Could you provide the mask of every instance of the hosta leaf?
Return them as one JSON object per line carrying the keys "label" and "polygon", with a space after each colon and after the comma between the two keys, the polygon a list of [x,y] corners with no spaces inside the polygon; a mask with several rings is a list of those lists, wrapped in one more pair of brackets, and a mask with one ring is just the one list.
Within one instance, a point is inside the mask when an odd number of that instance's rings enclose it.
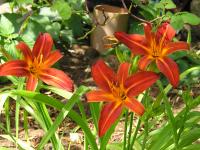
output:
{"label": "hosta leaf", "polygon": [[199,17],[196,15],[192,13],[184,12],[183,12],[180,14],[184,23],[187,23],[193,25],[199,25],[200,23],[200,17]]}
{"label": "hosta leaf", "polygon": [[71,7],[70,7],[68,3],[63,0],[58,0],[54,2],[52,8],[52,9],[57,11],[62,18],[62,19],[66,20],[70,18],[72,13]]}
{"label": "hosta leaf", "polygon": [[17,41],[13,40],[9,42],[6,42],[4,46],[4,47],[7,53],[12,56],[12,57],[16,59],[17,58],[19,58],[19,51],[16,49]]}
{"label": "hosta leaf", "polygon": [[51,25],[47,25],[45,28],[46,31],[52,35],[53,39],[58,40],[60,35],[61,24],[57,22],[52,23]]}
{"label": "hosta leaf", "polygon": [[7,20],[9,19],[7,18],[3,15],[1,15],[0,18],[0,33],[1,33],[6,36],[7,35],[12,34],[14,31],[14,27],[11,21]]}
{"label": "hosta leaf", "polygon": [[183,27],[184,26],[184,22],[181,16],[182,15],[173,15],[171,18],[171,22],[170,23],[174,29],[179,30],[181,30]]}
{"label": "hosta leaf", "polygon": [[17,0],[17,3],[20,4],[29,4],[33,3],[33,0]]}

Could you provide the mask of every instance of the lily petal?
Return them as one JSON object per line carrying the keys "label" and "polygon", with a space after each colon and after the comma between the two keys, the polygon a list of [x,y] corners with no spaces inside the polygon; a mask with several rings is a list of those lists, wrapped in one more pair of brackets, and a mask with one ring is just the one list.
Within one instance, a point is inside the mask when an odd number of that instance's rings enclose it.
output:
{"label": "lily petal", "polygon": [[27,43],[22,42],[18,43],[19,44],[15,47],[18,49],[22,51],[25,61],[30,62],[34,59],[33,58],[31,50],[26,44]]}
{"label": "lily petal", "polygon": [[148,41],[148,43],[151,43],[152,39],[152,27],[150,23],[144,23],[144,29],[145,37]]}
{"label": "lily petal", "polygon": [[166,42],[171,41],[175,35],[176,33],[176,32],[171,25],[167,22],[163,23],[161,25],[157,30],[156,35],[157,39],[162,39],[163,35],[166,36],[164,37]]}
{"label": "lily petal", "polygon": [[143,35],[135,34],[127,34],[124,32],[115,32],[115,34],[114,34],[117,39],[124,44],[129,48],[130,48],[133,53],[135,54],[139,54],[143,55],[149,53],[150,51],[145,45],[145,37]]}
{"label": "lily petal", "polygon": [[120,103],[116,103],[112,102],[114,103],[109,103],[104,105],[102,111],[101,109],[101,113],[98,128],[99,126],[99,137],[102,137],[111,126],[117,119],[120,115],[122,111],[122,104]]}
{"label": "lily petal", "polygon": [[104,92],[105,91],[99,90],[95,90],[91,91],[86,94],[87,100],[89,102],[99,102],[104,101],[111,102],[115,100],[115,99],[112,94]]}
{"label": "lily petal", "polygon": [[124,103],[126,107],[140,116],[142,116],[144,114],[145,110],[144,106],[138,101],[134,98],[127,98],[124,102]]}
{"label": "lily petal", "polygon": [[46,67],[50,67],[55,64],[58,60],[62,58],[64,56],[59,52],[61,51],[58,50],[51,52],[48,57],[44,63],[45,64],[48,66]]}
{"label": "lily petal", "polygon": [[130,64],[128,63],[124,63],[120,64],[117,75],[119,83],[122,83],[122,85],[127,78],[129,74],[129,72]]}
{"label": "lily petal", "polygon": [[148,65],[152,62],[152,57],[148,55],[146,55],[141,58],[140,59],[138,63],[139,67],[141,70],[145,70]]}
{"label": "lily petal", "polygon": [[156,63],[160,71],[167,77],[169,81],[173,86],[173,87],[177,87],[179,82],[179,72],[178,65],[171,59],[167,57],[163,57],[161,60],[161,58],[156,60]]}
{"label": "lily petal", "polygon": [[181,42],[171,42],[167,44],[163,50],[163,56],[168,55],[174,52],[182,50],[189,50],[189,44],[185,42],[179,41]]}
{"label": "lily petal", "polygon": [[21,77],[21,76],[25,76],[29,75],[29,71],[27,69],[28,66],[26,62],[21,60],[13,60],[15,61],[10,61],[5,63],[0,66],[0,76],[6,76],[11,75]]}
{"label": "lily petal", "polygon": [[127,79],[125,83],[125,87],[127,90],[127,95],[130,97],[139,95],[139,94],[148,88],[153,84],[159,79],[159,77],[156,73],[149,71],[142,71],[144,72],[139,72],[131,76]]}
{"label": "lily petal", "polygon": [[92,76],[96,84],[102,89],[108,92],[110,92],[110,86],[108,85],[115,83],[116,81],[116,75],[111,68],[107,66],[103,60],[98,60],[92,67]]}
{"label": "lily petal", "polygon": [[40,35],[38,36],[34,46],[33,49],[32,54],[33,52],[34,57],[39,57],[41,54],[45,60],[47,58],[45,57],[49,57],[47,56],[49,55],[53,45],[53,40],[50,34],[46,33],[42,34],[44,33],[40,33]]}
{"label": "lily petal", "polygon": [[26,90],[32,91],[35,91],[36,88],[38,83],[38,79],[32,75],[29,75],[28,79],[27,77]]}
{"label": "lily petal", "polygon": [[39,76],[40,79],[47,84],[60,88],[64,89],[68,91],[73,91],[73,81],[62,71],[52,68],[48,68],[43,70],[42,71]]}

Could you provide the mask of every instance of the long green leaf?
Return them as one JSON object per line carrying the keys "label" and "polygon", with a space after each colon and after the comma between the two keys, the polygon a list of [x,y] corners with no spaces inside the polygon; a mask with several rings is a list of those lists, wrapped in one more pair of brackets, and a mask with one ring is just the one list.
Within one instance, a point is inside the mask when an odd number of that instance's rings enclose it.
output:
{"label": "long green leaf", "polygon": [[96,131],[98,131],[98,120],[100,112],[100,103],[91,103],[89,104],[92,117],[95,127]]}
{"label": "long green leaf", "polygon": [[200,131],[199,133],[200,129],[200,128],[197,128],[190,130],[184,133],[183,134],[181,139],[180,140],[179,147],[182,148],[191,144],[196,141],[196,140],[200,138]]}
{"label": "long green leaf", "polygon": [[[190,73],[196,70],[200,70],[200,66],[196,66],[198,67],[193,67],[187,70],[182,73],[181,72],[180,79],[181,80],[182,80]],[[170,91],[172,87],[171,84],[168,84],[164,90],[164,91],[166,94]]]}
{"label": "long green leaf", "polygon": [[81,88],[78,88],[76,92],[75,92],[71,98],[64,106],[53,124],[49,129],[49,131],[45,134],[40,143],[38,147],[38,149],[40,149],[47,143],[50,138],[56,131],[59,126],[68,114],[69,112],[77,101],[81,99],[80,98],[88,89],[84,87],[79,87]]}
{"label": "long green leaf", "polygon": [[[111,137],[111,136],[115,129],[120,120],[121,119],[118,119],[109,129],[106,133],[101,139],[100,150],[105,150],[107,145],[108,145],[109,140]],[[121,118],[121,117],[123,113],[122,113],[120,117],[118,118]]]}
{"label": "long green leaf", "polygon": [[193,144],[189,146],[188,146],[181,150],[199,150],[200,148],[200,144]]}
{"label": "long green leaf", "polygon": [[[64,104],[61,102],[53,98],[40,93],[28,91],[19,91],[15,90],[11,92],[13,93],[11,94],[20,95],[23,97],[25,97],[31,99],[36,102],[42,103],[46,103],[45,104],[53,107],[57,109],[57,110],[61,110]],[[95,138],[90,129],[87,125],[87,124],[78,113],[72,110],[71,110],[68,115],[71,119],[77,123],[83,130],[86,133],[88,141],[91,146],[93,150],[98,150]]]}

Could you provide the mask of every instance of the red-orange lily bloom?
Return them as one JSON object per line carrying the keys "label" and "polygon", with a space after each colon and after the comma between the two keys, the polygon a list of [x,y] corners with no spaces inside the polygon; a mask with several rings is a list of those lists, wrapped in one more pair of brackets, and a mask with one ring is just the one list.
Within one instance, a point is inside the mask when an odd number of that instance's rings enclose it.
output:
{"label": "red-orange lily bloom", "polygon": [[94,80],[99,88],[98,90],[94,90],[89,92],[86,94],[87,100],[89,102],[99,102],[104,101],[108,103],[103,106],[103,107],[101,111],[100,117],[98,125],[99,131],[99,137],[103,136],[110,127],[120,115],[124,107],[129,109],[134,112],[140,116],[143,115],[144,111],[145,110],[143,105],[133,97],[138,95],[149,87],[159,78],[158,75],[153,72],[147,71],[140,72],[130,76],[128,74],[129,69],[130,65],[129,63],[122,63],[119,67],[118,72],[116,73],[109,67],[105,64],[103,60],[98,60],[92,67],[92,76]]}
{"label": "red-orange lily bloom", "polygon": [[35,43],[32,52],[31,50],[24,42],[20,42],[16,47],[21,51],[23,55],[23,59],[21,60],[15,60],[9,61],[5,63],[0,66],[0,76],[6,76],[11,75],[19,77],[27,77],[26,85],[26,89],[29,90],[33,91],[36,89],[38,82],[38,78],[47,84],[61,88],[70,91],[74,90],[73,89],[73,82],[63,71],[55,69],[50,67],[58,61],[62,56],[62,55],[58,50],[54,51],[51,52],[51,51],[53,44],[53,40],[50,34],[46,33],[42,34],[42,32],[38,37]]}
{"label": "red-orange lily bloom", "polygon": [[169,23],[164,23],[159,27],[158,28],[156,32],[152,32],[152,29],[151,24],[146,23],[145,25],[144,23],[144,29],[145,35],[131,34],[127,34],[123,32],[117,32],[115,33],[115,37],[129,48],[134,54],[138,54],[144,56],[140,59],[139,63],[139,67],[141,70],[145,70],[148,65],[153,61],[155,61],[159,70],[167,77],[171,84],[175,87],[177,87],[179,82],[179,70],[177,65],[173,60],[166,56],[176,51],[181,50],[187,50],[189,49],[189,45],[185,42],[180,41],[178,42],[172,42],[172,40],[175,35],[175,30],[171,27]]}

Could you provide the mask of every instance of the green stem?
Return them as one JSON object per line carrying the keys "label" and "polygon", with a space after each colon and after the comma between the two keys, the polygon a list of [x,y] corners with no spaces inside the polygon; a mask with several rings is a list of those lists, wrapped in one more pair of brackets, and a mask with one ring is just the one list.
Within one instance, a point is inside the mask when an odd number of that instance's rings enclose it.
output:
{"label": "green stem", "polygon": [[10,105],[10,101],[8,97],[5,103],[5,108],[6,122],[6,127],[8,132],[12,131],[11,130],[10,123],[10,115],[9,111]]}
{"label": "green stem", "polygon": [[166,111],[167,111],[167,115],[169,118],[170,123],[172,127],[174,140],[175,144],[175,148],[178,149],[178,140],[177,129],[175,119],[173,115],[173,113],[171,109],[172,108],[168,100],[165,92],[164,91],[162,84],[160,80],[159,81],[158,79],[157,84],[160,89],[162,93],[163,91],[163,97],[165,105]]}
{"label": "green stem", "polygon": [[[180,79],[181,80],[187,76],[187,75],[193,71],[198,70],[200,70],[200,66],[195,66],[197,67],[193,67],[187,70],[182,73],[181,72]],[[169,85],[166,87],[165,86],[164,93],[168,93],[171,89],[172,88],[171,84],[167,84]]]}
{"label": "green stem", "polygon": [[137,123],[137,126],[136,126],[134,134],[132,140],[131,139],[130,149],[132,149],[137,136],[141,123],[141,122],[140,118]]}
{"label": "green stem", "polygon": [[[46,131],[47,133],[48,131],[48,130],[51,126],[52,125],[52,121],[48,113],[48,111],[45,104],[41,103],[37,103],[38,108],[37,106],[37,108],[40,113],[41,111],[43,122],[45,123]],[[55,150],[56,148],[57,150],[57,146],[60,145],[57,143],[60,143],[56,141],[58,141],[58,137],[56,137],[56,134],[54,134],[51,139],[52,144]]]}
{"label": "green stem", "polygon": [[[19,126],[19,116],[20,106],[20,102],[19,101],[21,100],[21,96],[17,96],[16,102],[15,115],[15,122],[16,136],[16,140],[18,140]],[[23,89],[24,79],[25,78],[19,78],[18,83],[18,88],[16,89],[21,90]],[[17,144],[16,142],[16,146],[17,148]]]}
{"label": "green stem", "polygon": [[[149,120],[148,114],[145,118],[144,125],[144,135],[142,147],[142,150],[144,150],[146,146],[147,137],[148,137],[149,124],[148,120]],[[144,99],[144,104],[145,108],[148,108],[149,104],[150,106],[148,96],[149,91],[148,89],[145,93],[144,97],[143,101]]]}
{"label": "green stem", "polygon": [[128,135],[128,137],[127,150],[131,149],[130,148],[130,143],[132,130],[133,120],[134,114],[135,113],[131,112],[130,123]]}
{"label": "green stem", "polygon": [[[48,132],[48,130],[51,126],[53,123],[50,116],[48,112],[48,110],[45,104],[43,103],[35,103],[37,111],[40,112],[42,121],[44,122],[45,126],[44,130],[46,131],[44,132]],[[62,150],[64,149],[61,145],[61,148],[60,145],[60,141],[58,136],[56,132],[52,137],[51,140],[53,147],[53,149],[57,149],[60,147],[60,149]],[[40,86],[43,83],[39,82],[38,85],[37,90],[36,88],[36,92],[39,92]]]}
{"label": "green stem", "polygon": [[86,134],[84,132],[84,150],[88,150],[88,142],[87,141]]}
{"label": "green stem", "polygon": [[175,121],[172,110],[171,111],[171,106],[169,102],[168,101],[168,100],[164,94],[164,102],[166,107],[167,113],[168,116],[173,130],[174,141],[175,143],[175,148],[178,149],[178,140],[177,129]]}
{"label": "green stem", "polygon": [[186,107],[182,121],[181,126],[178,132],[177,139],[177,144],[178,144],[181,134],[182,133],[184,129],[184,125],[187,118],[187,113],[188,115],[189,109],[187,105],[186,106]]}
{"label": "green stem", "polygon": [[145,126],[144,132],[145,132],[142,146],[142,150],[146,149],[145,148],[148,135],[149,126],[148,123],[148,118],[147,118],[144,123],[144,128]]}
{"label": "green stem", "polygon": [[128,121],[128,110],[126,110],[125,115],[125,121],[124,134],[124,139],[123,150],[126,150],[126,141],[127,137],[126,139],[127,135],[127,131]]}
{"label": "green stem", "polygon": [[[83,119],[83,121],[84,119],[86,123],[87,122],[86,113],[85,113],[83,104],[79,99],[78,103],[77,103]],[[87,140],[86,133],[84,133],[84,150],[88,150],[88,144]]]}
{"label": "green stem", "polygon": [[28,135],[28,113],[25,109],[24,111],[24,126],[25,134],[25,138],[27,141],[28,142],[29,142]]}

